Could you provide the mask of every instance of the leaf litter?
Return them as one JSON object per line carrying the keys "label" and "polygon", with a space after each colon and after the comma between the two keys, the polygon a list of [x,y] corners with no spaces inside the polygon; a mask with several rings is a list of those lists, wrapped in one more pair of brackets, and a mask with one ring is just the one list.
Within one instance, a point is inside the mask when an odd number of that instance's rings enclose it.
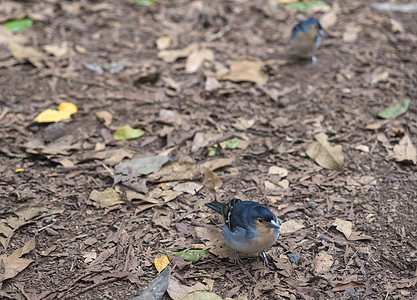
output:
{"label": "leaf litter", "polygon": [[[410,297],[415,287],[415,225],[408,220],[414,215],[415,169],[413,150],[416,142],[412,78],[415,62],[410,42],[417,40],[409,19],[368,9],[364,3],[312,8],[308,13],[294,12],[283,4],[234,2],[232,10],[227,2],[183,2],[168,7],[163,2],[139,3],[33,2],[22,5],[4,0],[0,5],[0,22],[29,17],[36,21],[35,26],[14,35],[8,29],[0,30],[0,44],[5,49],[0,56],[1,88],[6,108],[0,109],[2,183],[0,189],[2,213],[0,225],[17,216],[12,213],[23,207],[39,205],[49,211],[65,206],[63,213],[34,219],[15,230],[6,250],[8,256],[37,234],[37,248],[19,258],[35,260],[2,287],[2,297],[31,297],[85,299],[99,296],[126,299],[139,287],[145,287],[157,277],[153,262],[164,250],[179,252],[184,249],[209,251],[203,259],[192,263],[170,254],[172,273],[146,291],[159,290],[152,296],[167,298],[166,287],[171,279],[182,294],[170,297],[201,296],[228,298],[275,299],[361,298]],[[204,203],[215,200],[224,202],[233,197],[261,202],[278,215],[284,231],[276,244],[266,252],[273,269],[264,269],[258,256],[245,258],[245,269],[233,265],[234,254],[221,237],[222,218],[206,211]],[[318,63],[314,66],[286,59],[291,26],[308,16],[318,17],[326,31],[322,45],[317,51]],[[143,157],[154,157],[163,151],[175,149],[177,158],[166,162],[153,173],[139,174],[136,167],[118,170],[123,179],[112,187],[116,165]],[[80,111],[53,130],[48,124],[33,122],[33,117],[46,107],[66,101],[76,104]],[[301,156],[310,137],[324,131],[330,137],[316,141],[331,164],[329,169]],[[405,113],[378,122],[376,112],[393,104],[393,99],[411,100]],[[146,132],[141,138],[116,141],[112,134],[117,128],[114,124],[126,124]],[[6,51],[10,40],[25,48],[22,56]],[[352,230],[347,236],[332,224],[339,218]],[[223,149],[220,144],[235,138],[240,142],[232,149]],[[106,189],[113,189],[108,205],[103,201]],[[216,147],[216,158],[207,157],[210,146]],[[338,160],[335,149],[343,145],[342,160]],[[98,193],[95,201],[88,199],[93,190]],[[114,42],[101,43],[103,36]],[[60,28],[72,28],[62,35]],[[93,72],[84,67],[90,62]]]}

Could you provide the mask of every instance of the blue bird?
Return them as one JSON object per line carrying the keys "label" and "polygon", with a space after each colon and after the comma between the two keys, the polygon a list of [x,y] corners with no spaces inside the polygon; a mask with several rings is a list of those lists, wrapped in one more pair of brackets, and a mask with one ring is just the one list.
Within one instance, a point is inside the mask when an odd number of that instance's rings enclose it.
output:
{"label": "blue bird", "polygon": [[302,58],[311,58],[314,64],[317,60],[314,54],[315,50],[320,46],[324,31],[321,25],[318,20],[314,18],[311,18],[300,22],[292,29],[291,36],[291,45],[295,51],[295,55]]}
{"label": "blue bird", "polygon": [[205,205],[222,215],[225,223],[222,229],[222,234],[226,243],[235,251],[235,263],[243,265],[238,253],[253,254],[260,253],[264,261],[264,265],[270,266],[264,251],[275,243],[280,233],[280,224],[276,216],[266,207],[256,202],[250,201],[242,201],[238,199],[234,199],[227,203],[213,202]]}

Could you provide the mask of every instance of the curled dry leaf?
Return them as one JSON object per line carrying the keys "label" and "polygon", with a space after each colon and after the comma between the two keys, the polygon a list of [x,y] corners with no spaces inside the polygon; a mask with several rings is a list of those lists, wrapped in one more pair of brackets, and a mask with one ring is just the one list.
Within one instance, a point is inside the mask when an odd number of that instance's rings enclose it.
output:
{"label": "curled dry leaf", "polygon": [[393,150],[394,154],[395,160],[401,162],[410,162],[416,165],[417,161],[417,153],[416,148],[412,143],[408,135],[405,135],[401,140],[398,145],[395,145]]}
{"label": "curled dry leaf", "polygon": [[334,262],[334,260],[333,256],[327,253],[327,252],[323,250],[316,256],[315,263],[316,261],[316,266],[314,272],[317,273],[323,273],[328,272],[331,268]]}
{"label": "curled dry leaf", "polygon": [[277,175],[281,176],[279,177],[284,177],[288,176],[288,171],[287,169],[276,166],[271,166],[268,171],[268,174]]}
{"label": "curled dry leaf", "polygon": [[2,261],[3,266],[2,275],[0,272],[0,283],[3,281],[14,277],[28,266],[33,260],[29,259],[21,258],[21,256],[28,253],[35,248],[35,238],[30,239],[23,247],[16,250],[9,256],[3,255],[0,256],[0,261]]}
{"label": "curled dry leaf", "polygon": [[29,62],[34,66],[40,69],[44,68],[44,65],[42,61],[43,59],[43,54],[34,48],[32,47],[26,47],[19,44],[13,41],[12,40],[9,44],[9,48],[14,58],[19,62],[23,63],[27,61]]}
{"label": "curled dry leaf", "polygon": [[176,50],[163,50],[158,53],[158,57],[169,63],[175,62],[177,59],[186,57],[192,52],[198,49],[198,45],[196,44],[191,44],[185,48]]}
{"label": "curled dry leaf", "polygon": [[264,64],[263,62],[243,61],[229,61],[230,70],[226,73],[222,72],[217,75],[217,80],[228,80],[236,82],[240,82],[247,81],[256,83],[261,84],[265,84],[268,79],[268,75],[263,72]]}
{"label": "curled dry leaf", "polygon": [[316,163],[325,168],[333,170],[342,171],[343,169],[344,158],[341,145],[332,146],[328,143],[328,139],[327,135],[323,133],[319,133],[314,136],[317,142],[310,143],[306,148],[306,152],[309,157],[316,161]]}
{"label": "curled dry leaf", "polygon": [[186,73],[193,73],[197,71],[205,60],[214,60],[214,54],[211,50],[204,48],[202,49],[193,51],[188,55],[186,63],[185,68]]}
{"label": "curled dry leaf", "polygon": [[100,111],[96,112],[96,115],[100,121],[104,123],[105,126],[110,126],[110,125],[112,121],[113,117],[111,113],[107,111]]}
{"label": "curled dry leaf", "polygon": [[333,223],[333,226],[336,226],[336,229],[344,234],[347,239],[351,236],[352,232],[353,225],[352,222],[343,220],[338,218],[337,217]]}

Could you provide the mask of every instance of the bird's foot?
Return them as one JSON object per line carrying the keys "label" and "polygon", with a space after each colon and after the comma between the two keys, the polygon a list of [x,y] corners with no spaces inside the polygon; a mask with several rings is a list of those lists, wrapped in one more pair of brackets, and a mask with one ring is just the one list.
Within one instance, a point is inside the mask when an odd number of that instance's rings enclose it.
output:
{"label": "bird's foot", "polygon": [[317,61],[317,58],[314,54],[312,57],[312,64],[315,65]]}
{"label": "bird's foot", "polygon": [[235,251],[235,264],[239,264],[239,266],[243,266],[243,261],[241,260],[237,251]]}
{"label": "bird's foot", "polygon": [[262,259],[263,257],[264,267],[266,266],[271,269],[272,269],[272,267],[269,263],[265,252],[263,251],[262,250],[261,255]]}

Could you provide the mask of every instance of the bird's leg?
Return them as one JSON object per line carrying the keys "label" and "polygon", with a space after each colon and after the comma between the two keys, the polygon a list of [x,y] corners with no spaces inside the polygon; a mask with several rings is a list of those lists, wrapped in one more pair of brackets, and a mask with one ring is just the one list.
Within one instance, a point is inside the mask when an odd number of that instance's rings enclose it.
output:
{"label": "bird's leg", "polygon": [[238,252],[236,250],[235,253],[235,264],[239,264],[239,266],[243,266],[243,263],[239,256]]}
{"label": "bird's leg", "polygon": [[269,263],[265,252],[263,250],[261,253],[261,257],[263,258],[264,262],[264,267],[266,266],[272,269],[272,267]]}
{"label": "bird's leg", "polygon": [[317,59],[315,55],[313,55],[312,58],[312,64],[315,65],[317,61]]}

